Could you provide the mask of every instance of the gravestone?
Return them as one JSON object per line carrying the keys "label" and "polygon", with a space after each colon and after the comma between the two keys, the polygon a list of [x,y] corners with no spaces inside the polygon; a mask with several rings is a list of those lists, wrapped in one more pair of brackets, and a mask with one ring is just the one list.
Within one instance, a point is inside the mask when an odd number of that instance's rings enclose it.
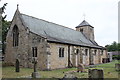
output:
{"label": "gravestone", "polygon": [[19,68],[20,64],[18,59],[16,59],[16,67],[15,65],[16,69],[16,72],[20,72],[20,66]]}
{"label": "gravestone", "polygon": [[83,64],[78,64],[77,71],[78,72],[84,72],[85,69]]}
{"label": "gravestone", "polygon": [[104,73],[102,69],[89,69],[88,77],[92,79],[91,80],[93,79],[94,80],[94,78],[100,78],[98,79],[103,80],[104,76]]}
{"label": "gravestone", "polygon": [[120,71],[120,63],[116,63],[115,66],[116,71]]}
{"label": "gravestone", "polygon": [[66,73],[68,74],[65,74],[63,78],[60,80],[77,80],[77,77],[71,73]]}
{"label": "gravestone", "polygon": [[39,72],[33,72],[32,74],[32,78],[40,78],[40,76]]}

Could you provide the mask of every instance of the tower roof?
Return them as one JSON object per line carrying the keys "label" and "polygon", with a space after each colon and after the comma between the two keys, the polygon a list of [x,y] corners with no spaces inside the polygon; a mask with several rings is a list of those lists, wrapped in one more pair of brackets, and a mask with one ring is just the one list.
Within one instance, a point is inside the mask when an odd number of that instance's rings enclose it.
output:
{"label": "tower roof", "polygon": [[89,26],[93,28],[87,21],[83,20],[76,28],[85,26]]}

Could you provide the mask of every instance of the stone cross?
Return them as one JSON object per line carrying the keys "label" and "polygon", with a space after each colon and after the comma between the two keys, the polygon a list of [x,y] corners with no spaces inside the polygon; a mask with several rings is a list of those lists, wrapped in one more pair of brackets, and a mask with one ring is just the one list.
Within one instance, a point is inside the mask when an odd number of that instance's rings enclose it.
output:
{"label": "stone cross", "polygon": [[34,66],[34,72],[32,74],[32,78],[40,78],[39,72],[37,72],[37,59],[38,58],[34,57],[34,62],[33,60]]}
{"label": "stone cross", "polygon": [[37,61],[38,63],[37,56],[37,47],[33,47],[33,60],[34,68],[34,72],[32,74],[32,78],[40,78],[40,76],[38,72],[37,71]]}
{"label": "stone cross", "polygon": [[34,56],[34,72],[37,72],[37,60]]}

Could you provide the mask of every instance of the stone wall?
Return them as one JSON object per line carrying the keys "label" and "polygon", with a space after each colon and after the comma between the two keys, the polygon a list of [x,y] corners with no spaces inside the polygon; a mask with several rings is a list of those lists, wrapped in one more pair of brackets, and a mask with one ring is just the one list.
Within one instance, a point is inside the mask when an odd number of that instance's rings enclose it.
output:
{"label": "stone wall", "polygon": [[[6,45],[5,61],[5,62],[14,64],[16,59],[19,59],[20,63],[20,66],[24,67],[28,67],[28,59],[27,61],[28,55],[28,36],[27,31],[26,33],[27,28],[25,28],[21,21],[20,17],[19,16],[19,12],[16,12],[16,14],[13,19],[12,23],[10,27],[10,31],[9,29],[6,39],[7,44]],[[13,46],[13,28],[16,24],[19,30],[19,41],[18,46]]]}
{"label": "stone wall", "polygon": [[[10,63],[14,65],[15,65],[16,58],[17,60],[18,58],[20,62],[20,66],[23,67],[27,67],[32,68],[33,66],[33,54],[32,47],[37,47],[38,59],[38,68],[41,70],[43,70],[47,68],[47,51],[46,53],[47,45],[47,40],[43,37],[34,33],[30,32],[28,28],[24,26],[24,25],[21,20],[19,16],[19,12],[18,11],[16,12],[9,30],[6,38],[7,43],[6,48],[5,61],[6,63]],[[18,46],[13,46],[13,28],[16,24],[19,30],[19,41]]]}
{"label": "stone wall", "polygon": [[[89,52],[89,48],[85,47],[75,46],[71,46],[71,52],[70,50],[71,54],[71,62],[73,65],[73,67],[77,67],[79,63],[80,64],[89,65]],[[88,51],[87,56],[85,53],[85,49],[88,49]],[[77,54],[77,48],[79,50]]]}
{"label": "stone wall", "polygon": [[[62,68],[66,68],[68,65],[68,46],[63,44],[53,43],[49,43],[50,47],[50,52],[51,54],[49,59],[50,63],[50,69]],[[59,57],[59,48],[62,47],[64,48],[64,57]]]}
{"label": "stone wall", "polygon": [[108,58],[107,51],[108,50],[100,50],[101,58],[101,63],[102,63],[103,58]]}
{"label": "stone wall", "polygon": [[[99,49],[93,49],[92,48],[93,60],[94,60],[94,64],[99,64],[99,60],[101,56],[99,52]],[[96,50],[96,52],[94,51]]]}
{"label": "stone wall", "polygon": [[37,65],[38,69],[43,70],[47,69],[47,62],[46,64],[47,60],[47,52],[46,51],[47,47],[47,43],[46,38],[43,37],[34,33],[30,32],[29,33],[29,41],[28,39],[29,44],[28,53],[29,57],[28,55],[29,59],[29,67],[32,68],[33,66],[33,62],[32,64],[33,60],[33,53],[32,49],[33,47],[37,47],[37,59],[38,61]]}
{"label": "stone wall", "polygon": [[76,31],[80,31],[80,29],[83,29],[83,32],[87,38],[93,41],[94,41],[94,28],[93,28],[89,26],[82,26],[84,27],[80,27],[76,28]]}
{"label": "stone wall", "polygon": [[[80,64],[89,65],[90,63],[90,54],[92,54],[93,58],[93,64],[97,64],[101,63],[101,59],[102,60],[100,56],[101,54],[98,52],[101,50],[97,49],[92,48],[91,51],[92,49],[92,53],[90,53],[90,49],[91,48],[76,46],[70,45],[70,62],[72,65],[72,67],[77,67],[79,63]],[[49,56],[50,66],[51,69],[61,68],[65,68],[68,67],[68,45],[64,44],[54,43],[49,43],[50,47],[50,51],[51,55]],[[64,57],[59,57],[59,47],[64,47],[65,48]],[[85,52],[86,48],[88,50],[87,55]],[[76,50],[79,49],[79,51],[77,54]],[[94,50],[96,50],[96,54],[95,55]]]}
{"label": "stone wall", "polygon": [[[89,48],[85,47],[80,48],[82,49],[83,59],[83,64],[85,65],[89,65],[89,57],[90,53],[89,55],[90,51]],[[85,49],[88,49],[87,56],[85,53]]]}

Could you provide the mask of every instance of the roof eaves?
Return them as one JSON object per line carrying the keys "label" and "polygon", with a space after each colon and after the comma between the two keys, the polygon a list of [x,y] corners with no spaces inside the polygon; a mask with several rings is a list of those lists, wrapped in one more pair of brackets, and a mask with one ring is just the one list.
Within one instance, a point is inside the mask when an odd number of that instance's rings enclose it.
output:
{"label": "roof eaves", "polygon": [[95,45],[91,45],[81,42],[82,43],[77,42],[79,43],[75,42],[66,40],[54,38],[49,36],[47,39],[48,42],[51,42],[64,44],[75,45],[84,47],[95,48],[101,49],[103,47]]}
{"label": "roof eaves", "polygon": [[76,28],[82,27],[89,26],[93,28],[95,28],[93,26],[89,25],[84,25],[80,26],[76,26],[75,28]]}

